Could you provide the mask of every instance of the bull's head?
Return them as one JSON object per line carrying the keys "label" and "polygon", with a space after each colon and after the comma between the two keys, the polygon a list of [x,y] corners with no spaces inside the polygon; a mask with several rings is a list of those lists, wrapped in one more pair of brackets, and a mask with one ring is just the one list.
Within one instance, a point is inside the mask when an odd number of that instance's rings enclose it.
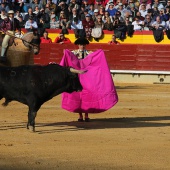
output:
{"label": "bull's head", "polygon": [[70,68],[69,77],[69,87],[67,91],[69,93],[76,91],[82,91],[83,88],[80,82],[78,74],[82,74],[86,72],[87,71],[77,70],[73,68]]}

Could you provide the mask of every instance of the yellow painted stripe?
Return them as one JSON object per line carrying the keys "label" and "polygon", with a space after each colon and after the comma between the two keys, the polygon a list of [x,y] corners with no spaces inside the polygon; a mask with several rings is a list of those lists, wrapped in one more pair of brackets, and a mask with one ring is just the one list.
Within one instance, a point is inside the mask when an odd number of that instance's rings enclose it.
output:
{"label": "yellow painted stripe", "polygon": [[[129,37],[127,36],[125,40],[124,38],[124,41],[117,40],[122,44],[165,44],[163,45],[168,44],[168,45],[170,44],[170,40],[168,39],[166,35],[164,35],[164,39],[161,42],[157,43],[154,38],[153,35],[133,35],[133,37]],[[104,33],[103,38],[100,39],[99,42],[98,42],[93,39],[89,42],[92,43],[108,43],[110,40],[111,42],[112,34],[105,34]],[[66,35],[64,36],[70,39],[73,44],[76,39],[74,34],[68,34],[70,35]],[[53,43],[55,39],[59,34],[55,33],[49,33],[49,36],[52,40]]]}

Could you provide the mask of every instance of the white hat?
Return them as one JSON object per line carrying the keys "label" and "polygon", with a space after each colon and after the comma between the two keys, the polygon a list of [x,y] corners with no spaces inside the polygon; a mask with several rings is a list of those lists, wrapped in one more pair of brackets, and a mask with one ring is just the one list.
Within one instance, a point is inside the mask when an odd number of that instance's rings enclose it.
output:
{"label": "white hat", "polygon": [[98,12],[98,9],[95,9],[94,12]]}
{"label": "white hat", "polygon": [[9,9],[8,14],[14,14],[14,11],[12,10],[10,10]]}
{"label": "white hat", "polygon": [[117,5],[121,6],[124,4],[120,3]]}
{"label": "white hat", "polygon": [[115,5],[111,2],[110,1],[109,5],[113,5],[113,6]]}

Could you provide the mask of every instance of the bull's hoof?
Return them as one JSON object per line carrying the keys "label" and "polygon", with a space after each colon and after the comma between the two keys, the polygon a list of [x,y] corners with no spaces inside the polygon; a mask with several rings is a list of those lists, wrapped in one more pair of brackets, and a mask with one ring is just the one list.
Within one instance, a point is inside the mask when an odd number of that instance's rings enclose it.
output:
{"label": "bull's hoof", "polygon": [[31,132],[35,132],[35,127],[31,126],[27,126],[28,127],[27,130],[28,128]]}

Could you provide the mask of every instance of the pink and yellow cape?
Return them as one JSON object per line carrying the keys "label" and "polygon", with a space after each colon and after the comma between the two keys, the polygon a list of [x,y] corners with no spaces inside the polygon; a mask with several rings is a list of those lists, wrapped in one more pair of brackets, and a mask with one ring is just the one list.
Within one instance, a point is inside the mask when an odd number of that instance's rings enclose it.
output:
{"label": "pink and yellow cape", "polygon": [[88,113],[99,113],[107,110],[114,106],[118,101],[118,97],[110,72],[105,56],[103,50],[98,50],[94,52],[89,54],[86,58],[80,60],[70,51],[65,49],[64,54],[64,55],[60,63],[60,65],[65,66],[70,66],[76,69],[81,70],[87,70],[87,72],[83,74],[79,74],[79,78],[82,85],[83,89],[81,92],[65,93],[62,94],[62,108],[69,111],[79,113],[79,112]]}

